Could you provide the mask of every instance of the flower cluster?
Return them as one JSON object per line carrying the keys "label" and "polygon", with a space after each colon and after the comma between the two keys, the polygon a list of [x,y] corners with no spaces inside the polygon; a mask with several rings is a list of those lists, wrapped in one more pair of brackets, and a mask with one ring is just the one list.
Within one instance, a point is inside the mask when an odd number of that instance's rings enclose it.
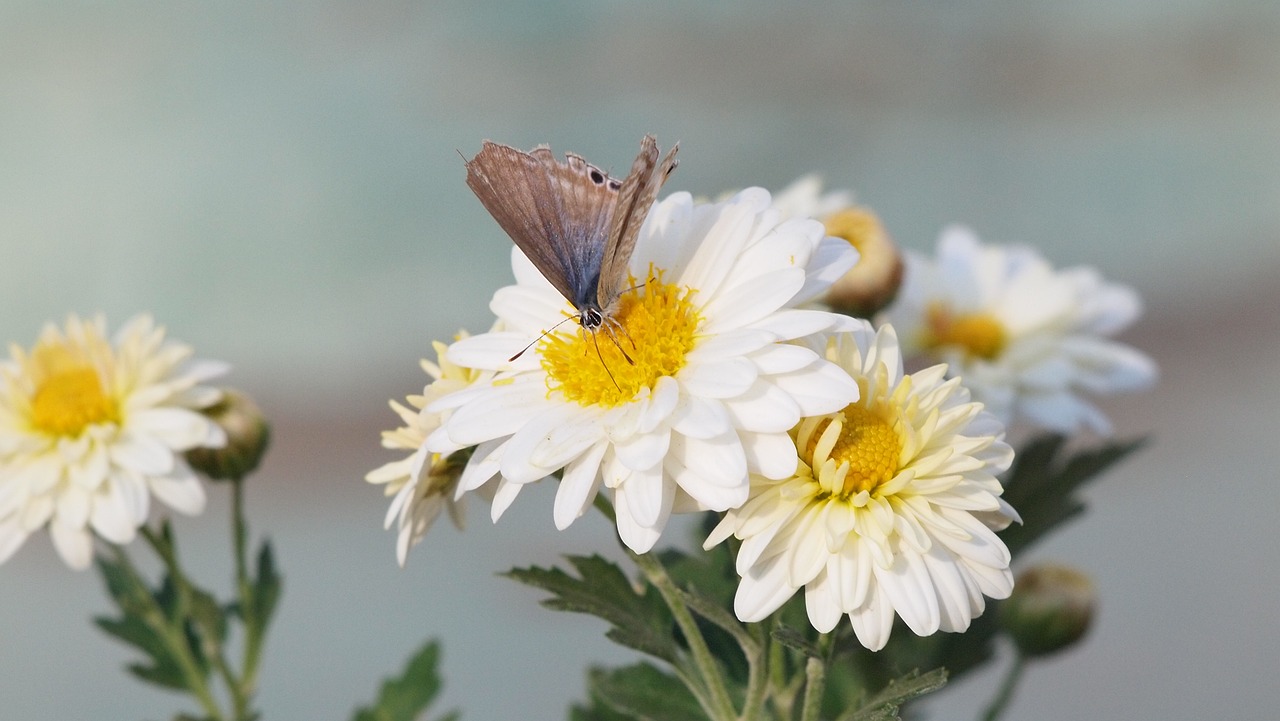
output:
{"label": "flower cluster", "polygon": [[130,542],[149,515],[152,497],[181,513],[198,514],[205,505],[205,491],[182,454],[192,449],[221,447],[227,441],[223,429],[199,411],[220,401],[221,391],[201,384],[226,372],[224,364],[193,360],[191,347],[165,340],[165,331],[145,315],[132,319],[109,342],[102,318],[87,321],[71,316],[63,329],[49,324],[29,351],[13,346],[10,359],[0,367],[0,562],[10,557],[32,533],[47,526],[58,553],[74,569],[88,568],[93,555],[93,533],[116,545]]}
{"label": "flower cluster", "polygon": [[[1013,588],[1009,552],[996,533],[1018,519],[998,480],[1014,456],[1003,436],[1014,411],[1049,428],[1106,427],[1101,415],[1074,395],[1077,390],[1105,393],[1149,384],[1155,367],[1138,352],[1104,339],[1138,314],[1136,295],[1085,270],[1056,273],[1028,250],[984,248],[952,231],[944,238],[938,263],[899,254],[873,212],[853,206],[849,193],[823,193],[817,179],[804,178],[777,197],[754,187],[713,203],[678,192],[653,205],[629,263],[633,286],[621,297],[613,325],[594,334],[562,322],[578,313],[517,248],[511,257],[516,284],[497,290],[490,305],[498,320],[493,331],[437,347],[441,365],[427,368],[436,381],[397,409],[407,426],[384,435],[384,444],[411,454],[368,475],[396,496],[386,519],[400,518],[399,560],[441,510],[474,489],[490,492],[495,522],[525,485],[553,476],[559,480],[552,518],[562,530],[588,509],[602,491],[610,494],[621,541],[638,554],[652,550],[673,512],[711,511],[725,514],[705,546],[738,538],[736,615],[745,622],[766,619],[802,588],[811,624],[825,633],[846,616],[862,644],[875,651],[886,644],[896,615],[916,634],[965,630],[990,598],[1006,598]],[[945,362],[907,374],[903,357],[908,353]],[[879,328],[862,318],[878,313]]]}

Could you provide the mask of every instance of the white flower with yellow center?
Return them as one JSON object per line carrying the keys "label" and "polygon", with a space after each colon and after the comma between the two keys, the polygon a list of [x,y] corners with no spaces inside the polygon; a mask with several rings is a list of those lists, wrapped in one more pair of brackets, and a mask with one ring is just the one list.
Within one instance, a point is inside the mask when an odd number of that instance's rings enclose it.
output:
{"label": "white flower with yellow center", "polygon": [[119,330],[113,343],[107,340],[104,320],[82,321],[72,315],[63,330],[48,324],[30,353],[15,345],[0,371],[0,559],[6,559],[34,532],[47,524],[56,549],[67,564],[76,569],[86,568],[92,560],[92,532],[113,544],[129,543],[148,516],[151,496],[183,514],[200,514],[205,504],[204,489],[182,455],[187,450],[224,446],[224,430],[198,411],[219,402],[220,391],[199,384],[226,372],[225,364],[193,360],[190,346],[165,341],[165,332],[147,316],[136,317]]}
{"label": "white flower with yellow center", "polygon": [[442,428],[429,437],[427,447],[440,454],[479,444],[460,485],[463,491],[499,472],[509,484],[526,484],[563,470],[553,512],[557,527],[564,529],[588,508],[601,486],[612,489],[620,537],[636,552],[646,552],[656,542],[675,503],[719,510],[735,507],[747,499],[749,471],[780,479],[795,470],[796,454],[787,432],[801,417],[839,409],[856,397],[857,389],[847,374],[808,348],[790,342],[845,324],[848,319],[826,312],[794,307],[819,295],[857,260],[847,243],[824,237],[822,224],[808,219],[782,220],[764,190],[753,187],[722,203],[695,204],[687,193],[677,193],[652,207],[629,265],[636,286],[622,296],[613,332],[585,333],[571,322],[538,340],[543,333],[576,312],[517,250],[512,257],[517,284],[499,290],[490,305],[507,330],[457,341],[449,350],[449,359],[466,366],[500,371],[495,379],[442,399],[427,409],[454,409]]}
{"label": "white flower with yellow center", "polygon": [[442,511],[446,511],[457,529],[463,528],[465,508],[462,497],[454,497],[464,464],[460,457],[428,451],[424,446],[425,439],[441,425],[442,415],[424,410],[432,401],[469,386],[489,374],[456,365],[446,358],[447,345],[434,342],[438,364],[422,359],[421,366],[432,379],[421,395],[407,396],[409,408],[393,400],[390,405],[406,425],[382,434],[382,447],[411,452],[405,458],[385,464],[365,475],[368,482],[385,486],[385,495],[394,497],[386,514],[384,526],[389,529],[393,523],[399,524],[396,551],[398,563],[404,567],[409,549],[422,540]]}
{"label": "white flower with yellow center", "polygon": [[1130,325],[1141,313],[1141,301],[1132,288],[1104,281],[1093,268],[1079,267],[1056,271],[1035,251],[1027,247],[982,245],[969,229],[955,227],[945,230],[938,243],[936,260],[909,253],[904,286],[884,316],[902,335],[904,351],[947,364],[987,409],[1008,425],[1016,416],[1053,431],[1072,432],[1083,426],[1105,435],[1112,430],[1104,413],[1079,395],[1084,392],[1102,395],[1150,388],[1157,375],[1155,363],[1134,348],[1106,339]]}
{"label": "white flower with yellow center", "polygon": [[833,413],[805,418],[790,433],[801,458],[796,470],[782,480],[753,475],[750,501],[728,513],[704,544],[708,549],[732,535],[742,540],[735,564],[741,580],[735,599],[735,612],[743,622],[763,621],[803,586],[809,619],[818,632],[829,632],[847,615],[860,642],[872,651],[882,649],[891,634],[895,611],[917,635],[963,631],[985,608],[984,596],[1004,599],[1012,589],[1009,551],[995,534],[1018,516],[1000,497],[1003,490],[995,475],[1009,468],[1014,452],[1003,440],[1003,427],[974,401],[956,379],[946,380],[941,365],[905,376],[894,330],[886,325],[877,333],[863,320],[855,332],[836,336],[828,355],[855,377],[861,391],[859,400]]}

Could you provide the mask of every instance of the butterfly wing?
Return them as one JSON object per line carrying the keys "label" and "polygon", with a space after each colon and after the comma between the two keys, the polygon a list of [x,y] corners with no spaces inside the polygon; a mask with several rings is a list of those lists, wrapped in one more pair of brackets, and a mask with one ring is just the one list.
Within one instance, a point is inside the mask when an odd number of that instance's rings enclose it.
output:
{"label": "butterfly wing", "polygon": [[612,307],[625,288],[629,263],[637,241],[639,231],[662,186],[677,164],[675,157],[678,150],[678,142],[669,152],[655,172],[660,152],[652,135],[646,135],[642,140],[640,152],[618,192],[618,198],[604,246],[596,297],[599,307],[606,310]]}
{"label": "butterfly wing", "polygon": [[503,145],[486,141],[478,154],[466,163],[468,185],[499,224],[551,284],[576,307],[581,308],[595,300],[601,259],[621,184],[575,154],[567,154],[565,162],[557,161],[547,147],[541,146],[528,153]]}

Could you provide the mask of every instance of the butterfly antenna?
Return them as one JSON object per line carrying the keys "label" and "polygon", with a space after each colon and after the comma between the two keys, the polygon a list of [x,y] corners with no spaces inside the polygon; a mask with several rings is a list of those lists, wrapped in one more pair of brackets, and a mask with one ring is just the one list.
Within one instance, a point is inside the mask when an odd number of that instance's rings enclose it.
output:
{"label": "butterfly antenna", "polygon": [[623,356],[630,365],[636,365],[634,361],[627,353],[620,343],[614,331],[615,326],[621,329],[631,343],[634,350],[636,346],[633,339],[632,340],[624,325],[609,317],[604,325],[604,327],[610,338]]}
{"label": "butterfly antenna", "polygon": [[553,332],[561,325],[565,322],[572,319],[572,317],[567,317],[549,329],[545,331],[520,351],[508,359],[508,362],[513,362],[520,357],[534,345],[540,341],[549,334]]}
{"label": "butterfly antenna", "polygon": [[598,337],[595,332],[591,332],[592,339],[600,361],[610,379],[618,390],[621,391],[621,387],[617,382],[607,364],[604,360],[598,344]]}

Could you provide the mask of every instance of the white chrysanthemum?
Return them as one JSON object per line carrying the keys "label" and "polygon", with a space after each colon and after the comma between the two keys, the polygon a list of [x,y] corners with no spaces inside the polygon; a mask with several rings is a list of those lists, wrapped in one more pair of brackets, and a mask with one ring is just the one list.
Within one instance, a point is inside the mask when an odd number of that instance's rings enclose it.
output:
{"label": "white chrysanthemum", "polygon": [[220,391],[199,384],[226,371],[225,364],[193,360],[190,346],[165,341],[165,332],[146,315],[132,319],[108,343],[104,320],[83,321],[72,315],[63,330],[48,324],[29,353],[13,345],[10,359],[2,366],[0,393],[0,562],[9,557],[32,533],[47,524],[56,549],[67,564],[76,569],[86,568],[92,560],[92,532],[115,544],[129,543],[148,516],[151,496],[184,514],[200,514],[205,504],[204,489],[182,455],[187,450],[224,446],[224,430],[197,411],[219,401]]}
{"label": "white chrysanthemum", "polygon": [[982,403],[1007,425],[1018,416],[1050,430],[1071,433],[1083,425],[1103,435],[1110,432],[1110,423],[1100,410],[1080,396],[1082,391],[1101,395],[1147,388],[1154,382],[1158,370],[1149,358],[1131,347],[1106,339],[1131,324],[1141,312],[1140,298],[1130,287],[1104,281],[1093,268],[1079,267],[1056,271],[1036,252],[1027,247],[982,245],[969,229],[957,227],[946,229],[939,240],[936,260],[909,253],[904,286],[884,317],[902,334],[904,351],[946,363]]}
{"label": "white chrysanthemum", "polygon": [[750,501],[729,512],[706,541],[707,549],[732,535],[743,540],[735,563],[742,579],[735,600],[735,612],[742,621],[762,621],[804,586],[808,616],[815,629],[828,633],[846,614],[863,646],[878,651],[888,641],[896,612],[917,635],[962,631],[985,609],[984,595],[1002,599],[1011,592],[1010,553],[995,533],[1018,516],[1000,497],[1003,489],[995,476],[1009,467],[1014,453],[1003,440],[1003,427],[970,398],[957,379],[944,380],[945,368],[938,366],[905,376],[894,330],[884,325],[877,334],[863,321],[858,329],[833,341],[828,355],[856,378],[861,392],[859,400],[832,414],[806,418],[791,432],[802,461],[793,475],[780,480],[753,475]]}
{"label": "white chrysanthemum", "polygon": [[462,498],[454,496],[464,463],[459,458],[428,451],[424,446],[425,439],[441,425],[442,415],[424,410],[432,401],[469,386],[488,374],[451,363],[446,356],[447,345],[435,341],[434,346],[439,364],[422,359],[422,368],[433,379],[421,394],[406,397],[411,409],[393,400],[389,404],[406,425],[382,433],[382,444],[385,448],[411,451],[407,457],[384,465],[366,475],[367,482],[385,485],[385,495],[394,496],[385,518],[384,528],[398,522],[397,562],[404,567],[409,549],[421,541],[442,511],[446,509],[456,528],[463,529],[465,509]]}
{"label": "white chrysanthemum", "polygon": [[[754,187],[722,203],[695,204],[687,193],[677,193],[652,207],[629,266],[637,286],[623,295],[616,318],[621,327],[591,335],[570,323],[539,341],[539,336],[575,312],[519,251],[512,253],[517,284],[498,290],[490,306],[508,330],[462,340],[450,347],[449,358],[463,365],[500,371],[495,379],[443,399],[428,409],[456,409],[426,445],[441,454],[479,444],[459,487],[463,491],[497,473],[512,485],[532,482],[564,469],[553,511],[556,525],[563,530],[590,505],[601,485],[613,490],[619,534],[630,548],[643,553],[655,544],[681,492],[680,504],[720,510],[735,507],[747,499],[749,471],[780,479],[795,470],[796,454],[787,432],[802,417],[836,410],[857,396],[849,375],[808,348],[789,343],[848,322],[829,312],[794,308],[821,293],[857,260],[847,243],[825,237],[820,222],[804,219],[782,221],[767,192]],[[495,518],[506,505],[495,500]]]}

